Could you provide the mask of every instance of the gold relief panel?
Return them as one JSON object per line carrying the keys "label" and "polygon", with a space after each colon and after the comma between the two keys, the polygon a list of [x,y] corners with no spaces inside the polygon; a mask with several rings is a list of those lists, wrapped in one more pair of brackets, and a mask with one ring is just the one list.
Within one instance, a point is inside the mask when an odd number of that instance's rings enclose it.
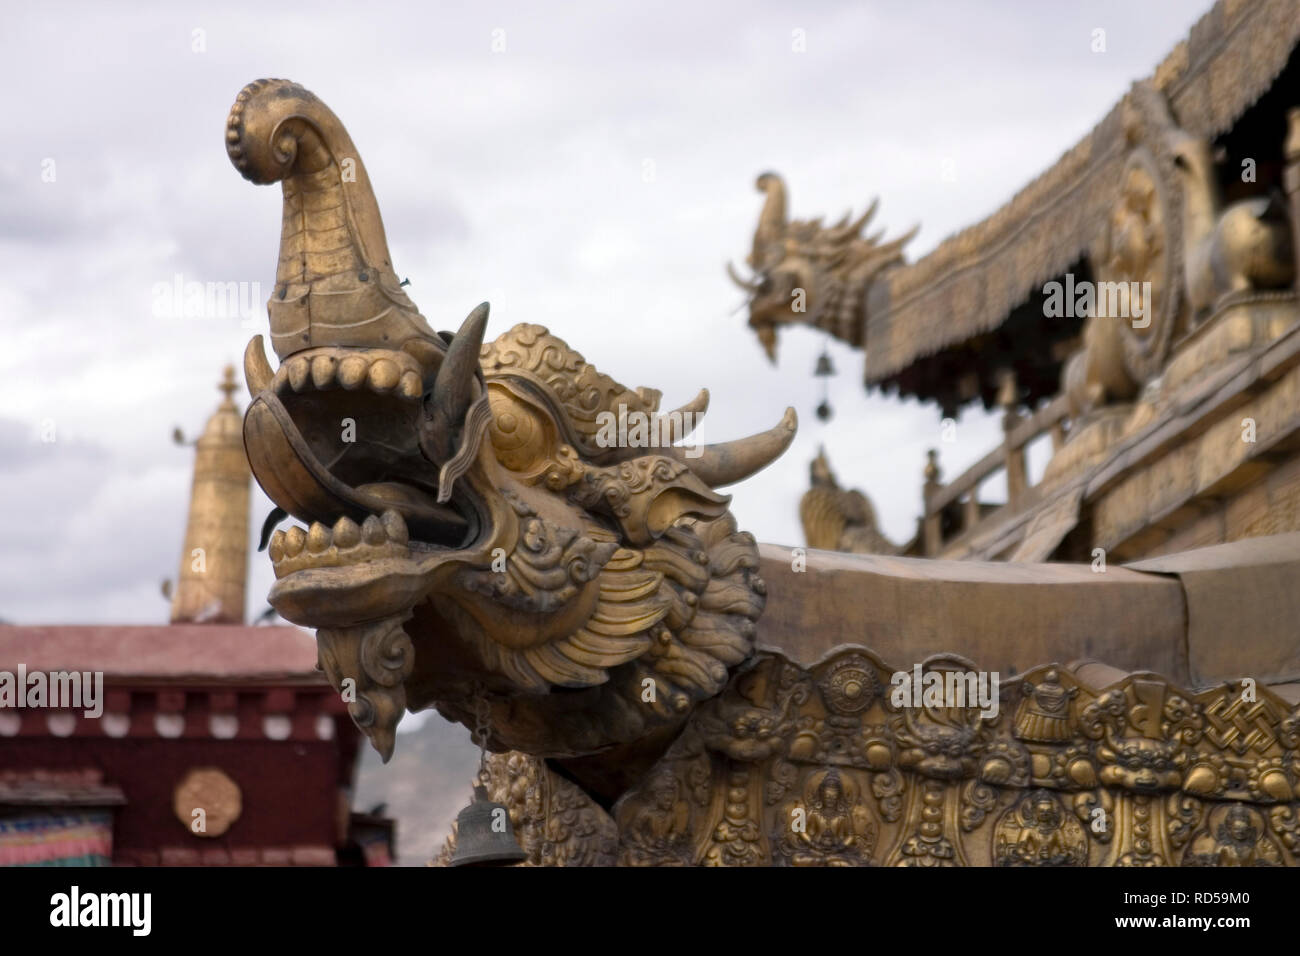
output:
{"label": "gold relief panel", "polygon": [[[903,706],[893,693],[898,675],[869,651],[850,647],[807,669],[773,654],[762,654],[717,698],[702,706],[646,781],[625,794],[616,806],[621,862],[630,865],[1144,866],[1159,865],[1291,865],[1300,840],[1296,800],[1298,712],[1263,686],[1250,691],[1230,685],[1192,694],[1153,674],[1131,674],[1107,688],[1092,688],[1066,667],[1044,666],[1002,683],[995,715],[973,706]],[[960,659],[932,659],[922,673],[947,673]]]}

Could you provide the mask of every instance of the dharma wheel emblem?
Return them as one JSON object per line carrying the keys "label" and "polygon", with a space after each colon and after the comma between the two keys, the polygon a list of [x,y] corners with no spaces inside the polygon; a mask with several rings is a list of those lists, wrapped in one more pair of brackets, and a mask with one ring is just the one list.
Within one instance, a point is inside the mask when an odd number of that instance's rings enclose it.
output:
{"label": "dharma wheel emblem", "polygon": [[827,706],[836,713],[843,715],[855,714],[869,707],[879,692],[879,683],[873,667],[867,659],[856,654],[839,662],[825,675],[820,683],[820,689]]}
{"label": "dharma wheel emblem", "polygon": [[216,837],[224,834],[242,813],[242,795],[239,786],[222,770],[209,767],[190,769],[174,790],[173,809],[178,819],[198,837]]}

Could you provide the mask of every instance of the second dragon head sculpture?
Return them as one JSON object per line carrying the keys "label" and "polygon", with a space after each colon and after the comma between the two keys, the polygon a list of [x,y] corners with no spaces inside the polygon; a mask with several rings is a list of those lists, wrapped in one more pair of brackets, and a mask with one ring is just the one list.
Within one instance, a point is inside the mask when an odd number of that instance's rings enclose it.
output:
{"label": "second dragon head sculpture", "polygon": [[228,117],[228,156],[247,180],[283,185],[283,228],[276,284],[268,304],[271,342],[280,366],[272,370],[259,335],[249,344],[244,364],[252,399],[245,420],[245,444],[254,474],[273,502],[307,526],[276,532],[269,545],[277,579],[269,599],[284,618],[316,629],[321,667],[350,702],[352,716],[387,760],[402,712],[434,705],[454,720],[491,729],[489,746],[560,758],[597,753],[679,725],[695,704],[720,692],[734,668],[748,657],[764,597],[754,539],[738,529],[717,489],[758,471],[788,447],[796,427],[792,409],[770,432],[720,446],[675,446],[707,405],[707,392],[677,412],[660,413],[658,391],[622,387],[541,326],[520,324],[484,345],[488,305],[476,307],[455,334],[434,331],[400,287],[365,166],[339,120],[314,94],[286,80],[260,80],[242,89]]}
{"label": "second dragon head sculpture", "polygon": [[867,295],[871,283],[884,272],[903,263],[903,248],[916,234],[918,227],[891,241],[882,241],[884,232],[862,235],[879,205],[874,199],[860,216],[852,222],[847,214],[832,227],[819,220],[788,220],[786,186],[780,175],[767,171],[758,177],[755,186],[765,197],[747,263],[753,275],[743,278],[729,262],[727,273],[748,298],[749,321],[770,361],[776,362],[779,328],[791,325],[808,325],[822,329],[852,345],[862,347]]}

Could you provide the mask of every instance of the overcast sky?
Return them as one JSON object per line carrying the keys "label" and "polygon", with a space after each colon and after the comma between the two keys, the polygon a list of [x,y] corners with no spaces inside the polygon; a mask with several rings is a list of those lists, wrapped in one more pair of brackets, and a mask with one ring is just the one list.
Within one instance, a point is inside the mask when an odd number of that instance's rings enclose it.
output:
{"label": "overcast sky", "polygon": [[[766,363],[722,266],[745,256],[761,201],[752,180],[768,168],[787,177],[793,216],[838,216],[880,194],[879,224],[896,231],[921,223],[912,258],[994,209],[1092,128],[1133,80],[1147,74],[1209,6],[1208,0],[827,3],[751,2],[623,4],[294,4],[290,14],[265,3],[7,3],[0,55],[8,79],[0,154],[0,491],[9,508],[0,537],[0,617],[17,623],[165,622],[159,581],[176,575],[193,454],[169,441],[175,424],[194,436],[216,405],[219,372],[265,324],[264,300],[273,283],[280,222],[280,188],[251,187],[228,164],[222,134],[233,96],[254,77],[290,77],[316,92],[347,125],[375,184],[396,268],[434,328],[455,328],[477,301],[492,301],[491,336],[523,321],[543,323],[625,385],[658,387],[672,406],[708,385],[714,400],[702,436],[721,441],[773,425],[789,403],[800,413],[800,436],[781,461],[734,491],[738,521],[762,540],[802,544],[796,509],[817,444],[825,443],[841,482],[873,497],[886,532],[901,542],[915,530],[925,449],[939,443],[935,408],[866,395],[860,353],[834,346],[833,422],[814,418],[822,384],[810,375],[823,337],[807,330],[783,335],[779,367]],[[256,320],[155,316],[154,288],[179,276],[185,281],[260,283]],[[950,478],[990,449],[1000,430],[991,416],[967,413],[941,462]],[[249,609],[260,610],[273,575],[264,554],[253,558]],[[256,492],[251,523],[259,526],[270,504]],[[1094,29],[1105,29],[1106,52],[1092,52]],[[806,52],[793,51],[793,31],[804,30]]]}

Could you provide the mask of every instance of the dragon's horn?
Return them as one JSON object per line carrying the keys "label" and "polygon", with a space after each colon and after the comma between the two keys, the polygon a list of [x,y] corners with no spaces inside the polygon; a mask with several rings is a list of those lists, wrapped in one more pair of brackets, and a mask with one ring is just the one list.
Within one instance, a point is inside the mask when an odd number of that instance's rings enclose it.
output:
{"label": "dragon's horn", "polygon": [[784,182],[778,174],[771,172],[765,172],[758,176],[755,184],[757,189],[765,194],[765,199],[753,240],[753,247],[750,258],[750,266],[757,269],[761,263],[765,244],[778,238],[785,232],[787,225],[786,190]]}
{"label": "dragon's horn", "polygon": [[740,276],[732,263],[728,261],[726,268],[728,275],[735,284],[747,293],[752,295],[757,292],[761,284],[758,279],[745,279]]}
{"label": "dragon's horn", "polygon": [[710,397],[707,388],[700,390],[694,398],[676,409],[665,413],[661,412],[656,415],[654,424],[655,434],[662,434],[663,425],[660,423],[665,421],[675,429],[680,422],[680,433],[675,435],[675,439],[684,438],[693,432],[708,410]]}
{"label": "dragon's horn", "polygon": [[874,217],[879,205],[879,198],[875,197],[858,219],[851,223],[847,223],[848,215],[838,224],[829,230],[832,240],[842,240],[859,235],[861,231],[870,221]]}
{"label": "dragon's horn", "polygon": [[453,481],[469,466],[490,417],[490,406],[484,390],[475,401],[475,381],[480,372],[479,359],[490,308],[486,301],[472,310],[450,343],[447,352],[437,372],[426,400],[427,417],[421,428],[420,443],[426,455],[441,466],[438,501],[445,502],[450,496]]}
{"label": "dragon's horn", "polygon": [[740,481],[765,467],[782,454],[791,443],[797,430],[797,417],[793,408],[788,408],[780,422],[770,430],[732,442],[703,446],[672,446],[662,450],[664,454],[689,466],[693,474],[713,489]]}
{"label": "dragon's horn", "polygon": [[[704,417],[709,405],[709,393],[707,389],[701,389],[694,398],[672,411],[655,413],[649,424],[648,434],[654,436],[666,446],[682,440],[692,434]],[[644,450],[633,445],[616,451],[610,456],[612,461],[620,461],[642,456]],[[630,410],[624,407],[618,427],[620,433],[626,428]]]}
{"label": "dragon's horn", "polygon": [[[445,357],[432,384],[429,397],[429,412],[434,417],[436,427],[442,431],[448,448],[454,431],[460,428],[473,397],[475,379],[479,366],[479,355],[490,309],[489,303],[483,302],[474,308],[463,322],[461,328],[452,339]],[[441,461],[446,458],[440,453]]]}

